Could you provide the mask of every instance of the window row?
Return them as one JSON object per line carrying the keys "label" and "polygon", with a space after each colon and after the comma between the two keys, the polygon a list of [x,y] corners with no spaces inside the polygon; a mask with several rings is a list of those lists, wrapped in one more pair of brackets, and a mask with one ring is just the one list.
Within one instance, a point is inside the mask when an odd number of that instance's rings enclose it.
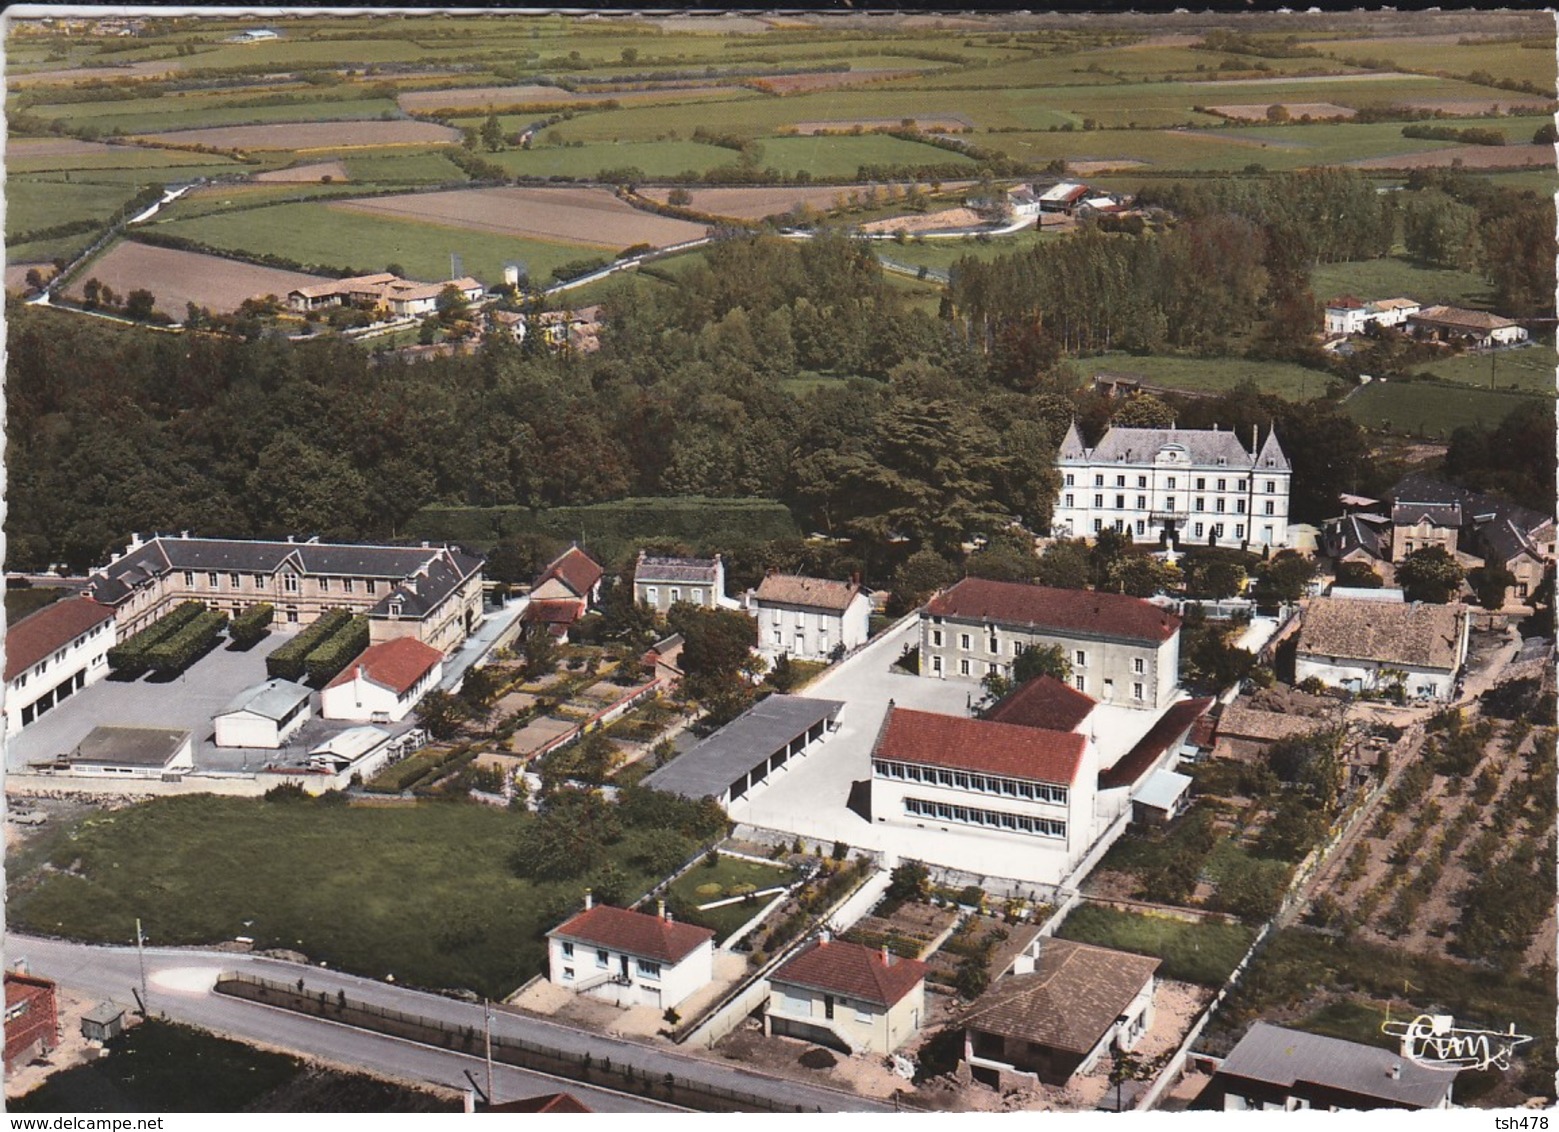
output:
{"label": "window row", "polygon": [[905,798],[905,810],[908,815],[1046,837],[1065,840],[1067,824],[1063,821],[986,810],[979,808],[930,802],[912,798]]}
{"label": "window row", "polygon": [[[327,593],[335,589],[344,594],[355,593],[358,579],[321,576],[314,579],[318,592]],[[300,580],[298,574],[286,573],[282,575],[283,590],[290,593],[299,592]],[[222,589],[222,575],[218,572],[204,572],[204,588],[212,590]],[[252,574],[252,588],[269,590],[272,584],[270,578],[263,574]],[[197,573],[192,571],[184,571],[184,588],[193,590],[201,587]],[[228,573],[226,588],[232,590],[242,589],[243,574],[238,573]],[[362,581],[365,594],[377,593],[378,583],[376,579],[366,579]]]}
{"label": "window row", "polygon": [[[687,591],[688,595],[686,599],[690,603],[701,606],[705,604],[705,591],[701,588],[693,588]],[[659,597],[659,586],[650,585],[645,587],[645,603],[654,606],[658,605]],[[679,587],[670,587],[668,591],[668,599],[670,604],[674,604],[684,601],[683,590]]]}
{"label": "window row", "polygon": [[1048,802],[1065,805],[1068,799],[1068,787],[1054,784],[918,765],[887,760],[873,760],[873,774],[879,778],[915,782],[996,795]]}

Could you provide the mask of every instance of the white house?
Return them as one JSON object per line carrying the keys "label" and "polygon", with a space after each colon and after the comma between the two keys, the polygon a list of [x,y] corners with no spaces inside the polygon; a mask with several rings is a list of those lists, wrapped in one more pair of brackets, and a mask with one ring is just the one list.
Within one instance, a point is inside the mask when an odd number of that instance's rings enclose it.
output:
{"label": "white house", "polygon": [[284,679],[271,679],[241,691],[214,719],[216,746],[223,747],[281,748],[312,717],[310,688]]}
{"label": "white house", "polygon": [[1176,698],[1181,619],[1148,601],[1106,592],[1060,589],[970,577],[935,596],[921,611],[920,675],[978,682],[991,673],[1006,674],[1023,648],[1060,646],[1071,664],[1073,687],[1104,703],[1146,709],[1162,708]]}
{"label": "white house", "polygon": [[1361,333],[1372,320],[1372,305],[1364,302],[1353,296],[1349,295],[1327,301],[1324,310],[1324,324],[1326,337],[1336,337]]}
{"label": "white house", "polygon": [[161,779],[176,778],[193,769],[193,738],[191,732],[166,728],[99,726],[89,733],[71,753],[43,763],[32,764],[32,768],[47,773],[67,773],[72,775]]}
{"label": "white house", "polygon": [[594,905],[587,890],[584,910],[549,932],[549,981],[578,993],[586,993],[624,1007],[643,1005],[661,1009],[674,1008],[713,980],[713,931],[674,921],[662,910],[654,915],[603,905]]}
{"label": "white house", "polygon": [[753,595],[750,607],[757,621],[759,649],[769,660],[783,654],[806,660],[827,660],[836,648],[852,649],[867,642],[872,603],[857,583],[779,574],[766,575]]}
{"label": "white house", "polygon": [[1462,604],[1397,603],[1324,597],[1313,599],[1304,611],[1297,643],[1295,681],[1316,677],[1326,685],[1356,692],[1386,690],[1400,681],[1405,696],[1443,700],[1451,699],[1467,654],[1470,617]]}
{"label": "white house", "polygon": [[1255,435],[1249,452],[1232,431],[1110,427],[1094,449],[1086,448],[1074,422],[1059,448],[1058,463],[1063,485],[1051,524],[1056,535],[1092,536],[1107,528],[1131,535],[1134,541],[1252,548],[1284,546],[1288,536],[1291,464],[1271,431],[1258,449]]}
{"label": "white house", "polygon": [[1431,306],[1413,314],[1407,320],[1408,329],[1417,336],[1441,341],[1456,342],[1479,349],[1511,345],[1526,341],[1529,336],[1527,330],[1514,321],[1488,312],[1444,306]]}
{"label": "white house", "polygon": [[405,718],[427,692],[438,685],[443,675],[443,653],[412,637],[401,637],[370,646],[330,682],[322,693],[322,716],[327,719],[373,722],[397,722]]}
{"label": "white house", "polygon": [[1099,767],[1098,749],[1088,735],[890,707],[872,754],[870,806],[874,822],[929,829],[953,830],[1002,842],[1018,854],[1030,847],[1063,853],[1069,866],[1082,858],[1092,840]]}
{"label": "white house", "polygon": [[886,948],[873,948],[832,938],[826,930],[821,938],[772,973],[765,1022],[766,1032],[820,1044],[851,1053],[890,1054],[916,1034],[925,1016],[925,962],[896,956]]}
{"label": "white house", "polygon": [[710,609],[720,607],[725,597],[725,570],[721,555],[716,555],[711,559],[701,559],[653,556],[640,551],[635,568],[633,584],[635,601],[663,614],[675,603],[684,602]]}
{"label": "white house", "polygon": [[57,704],[108,674],[107,653],[117,640],[113,607],[85,597],[64,597],[11,625],[5,635],[5,732],[8,736],[21,730]]}

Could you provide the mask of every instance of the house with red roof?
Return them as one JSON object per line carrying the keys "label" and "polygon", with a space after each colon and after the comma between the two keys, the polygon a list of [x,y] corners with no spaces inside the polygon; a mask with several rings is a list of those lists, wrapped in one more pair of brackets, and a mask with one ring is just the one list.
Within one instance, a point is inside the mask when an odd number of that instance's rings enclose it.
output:
{"label": "house with red roof", "polygon": [[8,627],[5,643],[5,734],[15,734],[71,695],[108,675],[107,652],[117,641],[113,607],[85,597],[63,597]]}
{"label": "house with red roof", "polygon": [[443,676],[443,653],[413,637],[399,637],[368,647],[326,686],[321,694],[322,718],[366,722],[397,722],[405,718],[428,691],[437,686]]}
{"label": "house with red roof", "polygon": [[1092,841],[1099,772],[1097,748],[1086,734],[907,710],[890,706],[872,754],[871,811],[873,821],[1005,839],[1017,850],[1024,845],[1063,851],[1068,867],[1083,857]]}
{"label": "house with red roof", "polygon": [[594,903],[587,889],[584,909],[548,933],[549,981],[570,990],[610,1001],[621,1007],[648,1006],[663,1010],[675,1007],[713,981],[713,931],[695,925],[677,922],[660,906],[656,915]]}
{"label": "house with red roof", "polygon": [[818,941],[774,971],[770,977],[770,995],[765,1016],[765,1029],[768,1034],[798,1038],[853,1054],[864,1053],[886,1055],[899,1048],[917,1032],[925,1015],[925,979],[928,964],[894,955],[887,948],[877,949],[832,938],[826,930]]}
{"label": "house with red roof", "polygon": [[1105,592],[1056,588],[968,577],[933,597],[921,612],[920,675],[977,682],[992,673],[1010,675],[1014,660],[1025,648],[1060,646],[1071,665],[1073,687],[1102,703],[1144,709],[1162,709],[1174,699],[1178,684],[1180,618],[1146,600]]}
{"label": "house with red roof", "polygon": [[532,601],[572,601],[580,605],[581,612],[599,600],[603,568],[575,544],[552,561],[534,582],[531,593]]}

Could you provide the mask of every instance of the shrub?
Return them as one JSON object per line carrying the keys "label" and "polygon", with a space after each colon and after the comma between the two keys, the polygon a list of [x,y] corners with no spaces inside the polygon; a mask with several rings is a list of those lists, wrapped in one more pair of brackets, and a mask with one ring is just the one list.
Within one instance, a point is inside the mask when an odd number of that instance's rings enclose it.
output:
{"label": "shrub", "polygon": [[311,651],[352,619],[352,614],[347,610],[336,609],[327,611],[290,641],[282,645],[267,657],[267,672],[270,677],[298,681],[304,676],[306,669],[306,659]]}
{"label": "shrub", "polygon": [[309,680],[317,685],[322,685],[330,680],[369,645],[369,627],[367,617],[359,615],[351,618],[307,654],[304,665]]}
{"label": "shrub", "polygon": [[266,635],[274,616],[274,607],[269,603],[260,603],[233,618],[229,626],[229,635],[236,645],[247,648],[259,642]]}
{"label": "shrub", "polygon": [[177,631],[153,645],[145,654],[146,662],[160,675],[171,675],[180,672],[211,646],[227,625],[228,615],[220,611],[204,611]]}
{"label": "shrub", "polygon": [[147,655],[153,646],[177,632],[204,612],[206,607],[201,602],[189,601],[181,604],[140,632],[108,650],[107,659],[111,670],[135,676],[151,667]]}

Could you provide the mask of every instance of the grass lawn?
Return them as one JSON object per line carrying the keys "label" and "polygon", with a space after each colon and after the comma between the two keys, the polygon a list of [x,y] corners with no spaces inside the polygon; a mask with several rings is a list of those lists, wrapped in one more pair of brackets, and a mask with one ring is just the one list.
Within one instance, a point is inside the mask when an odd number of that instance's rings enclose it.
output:
{"label": "grass lawn", "polygon": [[[1465,75],[1480,69],[1500,79],[1531,82],[1543,89],[1554,89],[1555,77],[1553,51],[1526,48],[1516,43],[1444,43],[1437,37],[1430,39],[1406,37],[1402,39],[1387,38],[1319,41],[1313,45],[1330,54],[1388,60],[1394,67],[1407,70]],[[1534,96],[1502,92],[1508,98],[1530,98]]]}
{"label": "grass lawn", "polygon": [[1253,929],[1240,924],[1198,923],[1121,911],[1106,907],[1084,904],[1071,911],[1056,935],[1060,938],[1159,957],[1164,961],[1158,972],[1161,977],[1220,987],[1248,949],[1255,933]]}
{"label": "grass lawn", "polygon": [[721,855],[718,865],[711,868],[702,863],[696,865],[671,885],[668,892],[687,919],[717,931],[717,945],[752,918],[771,897],[742,902],[706,911],[696,911],[697,905],[750,891],[761,890],[789,884],[794,878],[794,870],[776,865],[766,865]]}
{"label": "grass lawn", "polygon": [[765,168],[775,168],[788,175],[803,170],[809,171],[815,180],[826,181],[836,177],[852,178],[862,165],[927,165],[956,164],[975,169],[975,162],[967,156],[917,142],[880,134],[766,138],[761,143],[762,153],[758,163]]}
{"label": "grass lawn", "polygon": [[1363,426],[1401,434],[1445,440],[1457,426],[1477,424],[1489,429],[1493,427],[1517,408],[1552,417],[1554,410],[1552,399],[1504,391],[1497,392],[1466,386],[1397,381],[1393,382],[1375,382],[1359,390],[1342,405],[1345,413]]}
{"label": "grass lawn", "polygon": [[1488,282],[1479,274],[1453,269],[1421,266],[1403,256],[1390,256],[1377,259],[1319,265],[1312,271],[1311,286],[1317,300],[1323,303],[1348,294],[1366,300],[1400,297],[1412,298],[1427,306],[1439,304],[1486,309],[1493,299]]}
{"label": "grass lawn", "polygon": [[942,293],[942,285],[934,280],[922,281],[893,273],[885,273],[884,284],[887,289],[902,293],[908,307],[921,310],[934,317],[939,313]]}
{"label": "grass lawn", "polygon": [[127,178],[142,183],[159,180],[159,174],[168,179],[180,180],[198,176],[209,170],[216,174],[243,171],[246,167],[221,155],[180,151],[141,146],[115,145],[92,153],[51,156],[14,156],[7,159],[7,170],[12,176],[70,170],[74,179],[96,182],[110,180],[109,173],[124,171]]}
{"label": "grass lawn", "polygon": [[62,587],[45,587],[41,586],[19,587],[6,586],[4,597],[5,619],[7,625],[11,625],[72,592]]}
{"label": "grass lawn", "polygon": [[[52,833],[9,872],[8,922],[15,928],[94,942],[122,943],[133,938],[136,917],[157,945],[198,945],[249,935],[260,948],[288,947],[345,970],[427,987],[467,988],[496,997],[510,992],[545,964],[543,933],[576,909],[587,878],[541,884],[515,875],[511,862],[518,830],[531,816],[482,806],[442,802],[382,808],[185,795],[159,799],[109,813],[98,813]],[[629,896],[645,891],[656,879],[638,857],[647,833],[630,828],[611,853]],[[51,861],[57,872],[34,868],[40,858]]]}
{"label": "grass lawn", "polygon": [[711,168],[735,163],[739,155],[734,150],[693,141],[668,140],[661,141],[589,144],[581,146],[538,146],[529,150],[513,149],[493,154],[484,154],[485,158],[516,175],[547,177],[593,178],[602,171],[638,168],[646,179],[670,179],[689,171],[701,173]]}
{"label": "grass lawn", "polygon": [[1512,389],[1551,396],[1555,391],[1555,366],[1559,359],[1552,344],[1538,342],[1519,349],[1495,351],[1487,354],[1465,354],[1419,367],[1443,380],[1460,383],[1486,390],[1492,387],[1498,390]]}
{"label": "grass lawn", "polygon": [[28,180],[12,177],[5,184],[5,222],[7,238],[75,221],[102,222],[135,194],[135,187],[127,184],[60,183]]}
{"label": "grass lawn", "polygon": [[914,267],[924,266],[935,271],[946,272],[959,260],[965,257],[986,261],[1027,250],[1041,242],[1050,242],[1059,236],[1049,232],[1042,234],[1036,229],[1029,228],[1011,235],[938,239],[930,238],[920,241],[908,237],[903,244],[896,241],[875,241],[870,245],[883,259]]}
{"label": "grass lawn", "polygon": [[1224,392],[1247,380],[1253,381],[1261,390],[1295,401],[1309,400],[1323,393],[1334,378],[1328,373],[1287,362],[1250,360],[1242,358],[1201,358],[1177,356],[1141,356],[1113,353],[1082,359],[1076,364],[1086,373],[1113,372],[1143,375],[1148,384],[1192,391]]}
{"label": "grass lawn", "polygon": [[[429,184],[467,181],[468,176],[439,150],[420,152],[394,152],[375,154],[362,154],[354,151],[343,158],[352,183]],[[317,156],[311,153],[308,160],[312,164]]]}
{"label": "grass lawn", "polygon": [[296,203],[156,224],[155,230],[182,236],[219,248],[285,256],[301,263],[376,271],[393,261],[402,265],[411,279],[435,280],[448,278],[451,252],[461,256],[464,272],[490,284],[500,282],[506,263],[523,262],[532,279],[548,279],[556,266],[621,250],[557,244],[334,209],[326,204]]}

